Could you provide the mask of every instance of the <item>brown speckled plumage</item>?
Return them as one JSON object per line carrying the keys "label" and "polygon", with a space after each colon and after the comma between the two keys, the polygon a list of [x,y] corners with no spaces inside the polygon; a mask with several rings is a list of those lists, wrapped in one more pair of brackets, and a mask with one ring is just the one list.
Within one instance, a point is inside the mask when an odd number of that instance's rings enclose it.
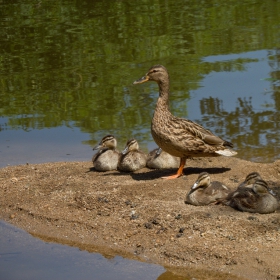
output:
{"label": "brown speckled plumage", "polygon": [[231,143],[223,140],[198,124],[186,119],[180,118],[173,116],[169,110],[169,76],[165,67],[161,65],[156,65],[151,67],[146,75],[140,79],[134,82],[134,85],[148,81],[156,81],[159,87],[159,96],[152,121],[151,132],[154,139],[158,146],[171,155],[182,158],[179,169],[176,175],[167,177],[168,178],[176,178],[182,175],[182,171],[186,160],[189,157],[215,157],[221,155],[232,156],[237,153],[227,148],[233,146]]}

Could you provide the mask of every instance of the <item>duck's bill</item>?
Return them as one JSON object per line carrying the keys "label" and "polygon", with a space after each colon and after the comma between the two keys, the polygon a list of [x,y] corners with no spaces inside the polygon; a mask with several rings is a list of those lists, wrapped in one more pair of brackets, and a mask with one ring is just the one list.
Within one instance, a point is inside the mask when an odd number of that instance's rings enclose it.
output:
{"label": "duck's bill", "polygon": [[147,76],[143,76],[143,77],[133,82],[135,83],[132,84],[139,84],[149,81],[149,77]]}

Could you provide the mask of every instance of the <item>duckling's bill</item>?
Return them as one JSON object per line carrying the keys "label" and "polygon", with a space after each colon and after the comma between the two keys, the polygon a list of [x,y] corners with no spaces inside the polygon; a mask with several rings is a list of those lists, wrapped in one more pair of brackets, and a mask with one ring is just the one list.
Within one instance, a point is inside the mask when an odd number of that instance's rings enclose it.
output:
{"label": "duckling's bill", "polygon": [[103,145],[100,144],[96,145],[94,148],[93,146],[93,150],[98,150],[102,148],[102,146]]}
{"label": "duckling's bill", "polygon": [[132,84],[139,84],[149,81],[149,77],[150,76],[146,75],[141,78],[133,82],[135,83]]}
{"label": "duckling's bill", "polygon": [[276,193],[271,189],[268,190],[268,191],[271,195],[276,196]]}
{"label": "duckling's bill", "polygon": [[125,155],[128,151],[129,147],[127,145],[125,148],[121,153],[121,154]]}
{"label": "duckling's bill", "polygon": [[199,186],[198,182],[194,182],[196,183],[191,187],[191,190],[194,190],[198,188]]}

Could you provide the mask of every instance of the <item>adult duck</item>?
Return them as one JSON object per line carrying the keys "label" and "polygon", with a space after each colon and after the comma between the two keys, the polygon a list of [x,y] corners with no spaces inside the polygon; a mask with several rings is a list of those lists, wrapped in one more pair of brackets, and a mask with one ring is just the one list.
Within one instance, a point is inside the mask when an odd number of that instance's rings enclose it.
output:
{"label": "adult duck", "polygon": [[151,132],[155,142],[164,151],[176,157],[180,157],[180,164],[177,173],[174,175],[162,178],[171,179],[176,178],[183,175],[183,170],[187,158],[192,157],[203,157],[230,156],[238,154],[228,148],[233,148],[233,144],[220,138],[198,124],[189,120],[173,116],[169,110],[169,75],[167,69],[161,65],[155,65],[149,69],[145,76],[134,82],[134,84],[140,84],[149,81],[154,81],[158,84],[159,90],[159,96],[154,113],[151,126]]}

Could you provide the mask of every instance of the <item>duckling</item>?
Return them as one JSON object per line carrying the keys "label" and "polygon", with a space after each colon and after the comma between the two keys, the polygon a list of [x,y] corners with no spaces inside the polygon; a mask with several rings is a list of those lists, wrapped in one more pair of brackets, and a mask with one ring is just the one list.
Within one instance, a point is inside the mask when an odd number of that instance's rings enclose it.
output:
{"label": "duckling", "polygon": [[273,193],[275,197],[276,197],[279,202],[280,200],[280,189],[279,182],[269,181],[267,182],[269,187]]}
{"label": "duckling", "polygon": [[279,203],[273,192],[269,189],[267,183],[263,180],[259,179],[254,183],[252,188],[245,187],[239,188],[235,191],[230,194],[229,195],[224,204],[241,211],[256,213],[265,214],[271,213],[275,211],[278,207]]}
{"label": "duckling", "polygon": [[[252,172],[247,175],[244,182],[243,182],[237,187],[239,188],[237,189],[246,187],[247,188],[252,188],[254,183],[258,180],[263,180],[261,176],[258,172]],[[271,181],[266,181],[270,190],[270,194],[271,192],[279,201],[280,199],[280,188],[278,183]]]}
{"label": "duckling", "polygon": [[143,77],[134,82],[134,84],[140,84],[149,81],[154,81],[158,84],[159,90],[159,96],[154,113],[151,126],[151,132],[154,140],[159,147],[166,152],[176,157],[180,157],[180,164],[176,174],[162,178],[170,179],[177,178],[183,175],[183,170],[187,158],[192,157],[214,157],[223,155],[224,156],[235,156],[237,153],[228,148],[233,148],[233,144],[220,138],[198,124],[189,120],[173,116],[169,110],[169,75],[167,69],[161,65],[156,65],[151,67]]}
{"label": "duckling", "polygon": [[99,144],[92,149],[94,150],[98,150],[98,152],[93,156],[92,161],[94,166],[97,171],[105,171],[116,170],[117,168],[118,161],[119,157],[119,153],[117,149],[116,151],[117,142],[116,138],[112,135],[105,135],[107,136],[103,137]]}
{"label": "duckling", "polygon": [[211,203],[215,203],[216,204],[220,202],[220,200],[224,199],[229,195],[230,191],[230,189],[219,181],[215,181],[211,182],[210,176],[207,172],[203,172],[201,173],[200,173],[195,183],[191,188],[189,192],[186,197],[185,202],[186,203],[198,206],[205,205],[207,205]]}
{"label": "duckling", "polygon": [[258,180],[262,180],[262,179],[261,175],[257,172],[251,172],[253,173],[249,173],[246,177],[244,181],[244,182],[241,183],[238,187],[238,188],[247,187],[253,187],[253,184]]}
{"label": "duckling", "polygon": [[122,152],[119,159],[118,165],[118,169],[122,171],[128,172],[132,172],[140,169],[145,167],[146,166],[147,156],[140,150],[139,149],[139,145],[136,139],[135,140],[134,138],[127,141],[125,149]]}
{"label": "duckling", "polygon": [[160,148],[158,148],[153,150],[148,154],[147,159],[147,164],[146,164],[148,168],[157,169],[176,168],[178,167],[179,163],[180,162],[178,157],[175,157],[167,153]]}

